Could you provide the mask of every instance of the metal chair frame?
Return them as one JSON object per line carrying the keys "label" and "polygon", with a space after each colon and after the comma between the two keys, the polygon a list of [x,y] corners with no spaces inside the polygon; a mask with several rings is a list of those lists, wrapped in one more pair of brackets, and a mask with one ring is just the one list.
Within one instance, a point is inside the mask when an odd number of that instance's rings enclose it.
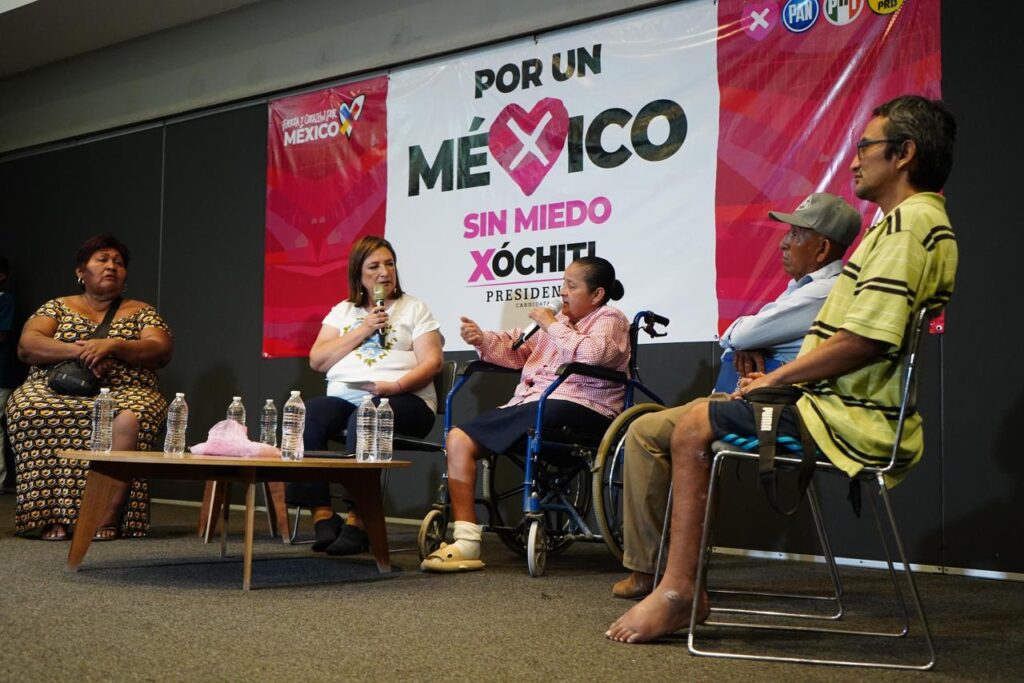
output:
{"label": "metal chair frame", "polygon": [[[909,635],[911,618],[903,594],[874,496],[867,495],[875,521],[903,624],[894,631],[881,631],[863,628],[837,628],[761,623],[742,623],[730,621],[707,621],[702,625],[697,623],[697,600],[692,611],[688,636],[688,649],[693,655],[765,661],[772,661],[915,670],[928,670],[934,666],[936,656],[933,639],[895,517],[892,505],[885,483],[885,475],[894,469],[906,418],[916,411],[917,370],[920,341],[928,321],[928,312],[923,309],[915,315],[910,324],[901,379],[901,403],[892,452],[887,465],[865,468],[856,477],[868,483],[883,501],[889,528],[927,646],[929,658],[923,663],[888,662],[874,659],[854,659],[786,656],[706,649],[698,645],[697,634],[709,627],[741,628],[765,630],[809,632],[840,635],[900,638]],[[698,560],[695,595],[706,589],[711,547],[713,512],[718,492],[718,483],[724,463],[729,459],[757,461],[757,453],[732,450],[729,444],[716,441],[709,484],[700,555]],[[824,618],[836,620],[842,617],[842,589],[833,553],[824,530],[817,494],[812,484],[808,489],[808,498],[821,539],[829,570],[834,576],[839,615]],[[730,610],[712,608],[712,613],[736,613],[791,617],[802,616],[782,611]],[[847,476],[829,462],[817,462],[816,472]],[[794,457],[777,457],[776,462],[783,467],[798,467],[800,460]]]}
{"label": "metal chair frame", "polygon": [[[559,489],[545,489],[539,472],[542,450],[555,448],[566,451],[579,459],[578,466],[571,469],[572,474],[590,477],[590,466],[599,446],[600,436],[593,442],[569,442],[552,439],[543,430],[545,405],[552,393],[571,375],[580,375],[602,379],[625,386],[624,409],[633,406],[637,390],[659,404],[661,399],[640,381],[637,366],[637,349],[640,329],[652,336],[664,336],[656,331],[655,325],[668,325],[668,320],[650,311],[641,311],[635,315],[630,328],[629,374],[581,363],[565,363],[557,369],[555,381],[545,389],[538,402],[535,424],[528,437],[524,457],[511,459],[523,469],[522,508],[526,532],[521,534],[525,542],[529,574],[535,577],[544,574],[547,552],[554,552],[576,540],[604,542],[603,536],[590,528],[585,519],[586,511],[581,514]],[[444,439],[452,428],[453,402],[460,389],[477,373],[520,373],[519,369],[503,367],[482,361],[471,361],[460,366],[453,386],[446,399]],[[447,452],[437,501],[421,526],[420,539],[439,540],[426,531],[433,524],[436,531],[446,528],[450,501],[447,484]],[[487,509],[489,524],[483,525],[485,530],[508,534],[518,533],[520,528],[494,525],[496,502],[485,498],[475,500]],[[556,530],[557,540],[551,541],[545,522],[547,514],[568,515],[571,531]],[[484,460],[485,476],[489,476],[490,462]],[[431,548],[420,546],[421,555]]]}

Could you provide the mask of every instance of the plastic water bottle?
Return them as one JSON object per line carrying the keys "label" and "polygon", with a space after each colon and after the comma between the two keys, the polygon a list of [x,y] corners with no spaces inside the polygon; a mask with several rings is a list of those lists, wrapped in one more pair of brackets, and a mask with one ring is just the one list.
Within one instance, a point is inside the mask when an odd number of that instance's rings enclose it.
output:
{"label": "plastic water bottle", "polygon": [[305,416],[305,408],[299,391],[293,390],[283,408],[281,446],[282,458],[286,460],[301,460],[303,456],[303,439]]}
{"label": "plastic water bottle", "polygon": [[272,446],[277,446],[277,421],[278,415],[276,407],[272,399],[266,399],[266,402],[261,411],[261,425],[260,442]]}
{"label": "plastic water bottle", "polygon": [[178,392],[168,408],[166,426],[166,435],[163,449],[165,453],[176,454],[184,454],[188,416],[188,406],[184,397],[184,393]]}
{"label": "plastic water bottle", "polygon": [[226,419],[235,421],[245,426],[246,424],[246,412],[240,396],[233,396],[232,401],[228,407],[226,415]]}
{"label": "plastic water bottle", "polygon": [[372,396],[366,395],[358,408],[356,425],[357,429],[356,440],[356,460],[362,462],[376,459],[376,444],[377,410],[372,401]]}
{"label": "plastic water bottle", "polygon": [[92,438],[90,450],[98,452],[110,452],[112,448],[112,425],[115,408],[115,404],[108,387],[100,388],[100,393],[94,402],[92,418]]}
{"label": "plastic water bottle", "polygon": [[380,402],[377,408],[377,424],[376,437],[377,459],[384,462],[392,460],[394,425],[394,413],[387,398],[383,398]]}

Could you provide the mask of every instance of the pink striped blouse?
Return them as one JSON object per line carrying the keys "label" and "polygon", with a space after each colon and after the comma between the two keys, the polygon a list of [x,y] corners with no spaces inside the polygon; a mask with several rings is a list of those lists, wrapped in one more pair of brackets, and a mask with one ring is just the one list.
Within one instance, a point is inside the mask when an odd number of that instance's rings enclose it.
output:
{"label": "pink striped blouse", "polygon": [[[506,367],[522,369],[521,381],[517,386],[512,399],[503,408],[538,400],[543,392],[556,378],[555,371],[564,363],[579,362],[627,372],[629,356],[629,322],[622,312],[605,304],[573,324],[564,313],[559,313],[546,332],[540,330],[516,351],[511,350],[511,344],[521,333],[520,329],[483,333],[483,339],[477,350],[482,360]],[[551,394],[550,398],[572,401],[608,417],[616,417],[623,408],[624,387],[603,380],[572,374]]]}

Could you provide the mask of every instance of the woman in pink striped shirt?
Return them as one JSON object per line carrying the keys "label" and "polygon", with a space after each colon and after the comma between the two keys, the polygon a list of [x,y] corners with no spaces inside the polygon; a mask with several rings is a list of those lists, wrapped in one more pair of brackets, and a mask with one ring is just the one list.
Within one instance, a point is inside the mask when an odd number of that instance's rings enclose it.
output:
{"label": "woman in pink striped shirt", "polygon": [[[628,320],[621,311],[605,304],[625,294],[611,263],[600,257],[583,257],[568,266],[561,289],[562,309],[556,316],[546,307],[535,308],[528,315],[541,329],[515,351],[511,347],[522,331],[517,329],[500,332],[482,331],[475,322],[463,316],[460,331],[462,339],[476,348],[482,360],[507,367],[522,368],[521,380],[511,400],[504,406],[482,414],[450,431],[447,441],[448,483],[453,517],[455,521],[454,541],[431,554],[421,565],[423,571],[452,572],[478,570],[484,566],[480,559],[481,527],[476,523],[475,496],[477,460],[492,452],[500,454],[525,441],[528,430],[535,425],[536,403],[545,389],[555,380],[557,368],[565,363],[580,362],[626,372],[630,353]],[[570,425],[585,433],[601,434],[623,407],[623,386],[602,380],[572,374],[548,398],[545,404],[545,424]]]}

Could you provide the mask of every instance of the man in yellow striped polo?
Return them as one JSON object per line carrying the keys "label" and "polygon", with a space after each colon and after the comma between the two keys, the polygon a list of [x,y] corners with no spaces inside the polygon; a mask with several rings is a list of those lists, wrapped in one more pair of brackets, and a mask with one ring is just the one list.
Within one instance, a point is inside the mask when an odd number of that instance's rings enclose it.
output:
{"label": "man in yellow striped polo", "polygon": [[[759,387],[799,384],[805,394],[795,406],[819,449],[835,465],[853,476],[865,464],[879,464],[891,448],[900,397],[900,372],[908,327],[918,310],[942,308],[953,292],[958,250],[940,192],[952,168],[956,121],[942,103],[917,96],[902,96],[877,107],[863,132],[850,165],[857,197],[876,204],[884,217],[869,229],[848,262],[805,339],[797,359],[766,375],[753,374],[731,401],[712,402],[691,411],[674,428],[671,444],[674,492],[671,536],[665,577],[653,593],[624,614],[606,631],[610,639],[631,643],[651,641],[688,625],[693,600],[697,598],[699,620],[706,617],[710,609],[707,594],[693,596],[710,468],[710,443],[728,434],[757,436],[753,407],[742,396]],[[886,482],[893,486],[921,457],[923,445],[920,415],[908,417],[897,457],[897,469]],[[788,406],[780,418],[778,434],[799,438],[799,428]]]}

